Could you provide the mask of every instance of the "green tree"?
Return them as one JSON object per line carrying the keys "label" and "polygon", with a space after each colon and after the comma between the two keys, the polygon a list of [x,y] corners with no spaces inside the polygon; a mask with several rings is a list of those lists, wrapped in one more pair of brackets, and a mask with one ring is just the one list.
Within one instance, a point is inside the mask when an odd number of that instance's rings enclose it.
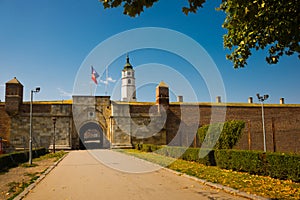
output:
{"label": "green tree", "polygon": [[[247,59],[252,55],[251,50],[268,49],[268,54],[265,60],[270,64],[274,64],[278,63],[280,57],[285,55],[289,56],[295,53],[298,54],[298,58],[300,59],[300,23],[299,16],[300,0],[254,0],[250,1],[240,0],[222,0],[220,7],[216,9],[226,13],[226,18],[222,26],[227,30],[227,34],[224,35],[224,47],[229,49],[232,52],[225,57],[233,62],[234,68],[245,67],[247,64]],[[124,10],[124,14],[135,17],[143,12],[145,7],[146,8],[152,7],[154,3],[160,0],[98,0],[103,4],[104,8],[111,8],[123,6]],[[196,13],[200,7],[204,4],[206,0],[188,0],[188,6],[182,8],[182,12],[187,15],[190,13]]]}
{"label": "green tree", "polygon": [[[215,143],[214,149],[231,149],[236,145],[240,138],[242,134],[242,130],[243,130],[245,126],[245,122],[240,120],[230,120],[232,121],[227,121],[223,123],[217,123],[205,125],[199,128],[197,132],[198,138],[202,148],[206,148],[202,144],[205,142],[208,146],[212,146]],[[217,141],[216,143],[214,142]]]}

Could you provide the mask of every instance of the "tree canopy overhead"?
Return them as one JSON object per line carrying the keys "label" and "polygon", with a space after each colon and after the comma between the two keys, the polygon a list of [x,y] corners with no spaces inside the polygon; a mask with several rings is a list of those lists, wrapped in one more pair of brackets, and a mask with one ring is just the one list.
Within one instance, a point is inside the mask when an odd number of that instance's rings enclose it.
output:
{"label": "tree canopy overhead", "polygon": [[[234,68],[245,67],[247,64],[247,60],[251,55],[251,50],[268,49],[268,54],[265,60],[270,64],[276,64],[282,56],[286,55],[289,56],[295,53],[298,54],[298,58],[300,59],[300,21],[299,16],[300,0],[253,0],[249,1],[241,0],[222,0],[220,7],[216,10],[224,11],[226,15],[225,20],[223,24],[223,28],[227,29],[227,34],[224,35],[224,47],[229,49],[232,52],[225,57],[232,61]],[[145,7],[146,8],[152,7],[154,3],[160,0],[98,0],[103,4],[104,8],[113,8],[123,6],[123,13],[132,17],[135,17],[143,12]],[[187,15],[190,13],[196,13],[200,7],[202,7],[206,0],[187,0],[189,6],[182,8],[182,12]]]}

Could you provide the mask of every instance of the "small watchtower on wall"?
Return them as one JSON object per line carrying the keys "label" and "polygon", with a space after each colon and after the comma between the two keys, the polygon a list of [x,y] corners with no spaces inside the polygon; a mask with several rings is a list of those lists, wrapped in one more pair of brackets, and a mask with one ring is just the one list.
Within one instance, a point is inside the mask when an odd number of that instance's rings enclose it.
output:
{"label": "small watchtower on wall", "polygon": [[169,106],[169,88],[167,84],[164,82],[162,80],[156,88],[156,105],[158,105],[159,112],[161,110],[161,106],[163,106],[164,109],[167,110]]}
{"label": "small watchtower on wall", "polygon": [[19,113],[20,107],[23,101],[23,86],[14,76],[14,78],[6,83],[5,102],[5,109],[7,113],[11,115],[15,115]]}

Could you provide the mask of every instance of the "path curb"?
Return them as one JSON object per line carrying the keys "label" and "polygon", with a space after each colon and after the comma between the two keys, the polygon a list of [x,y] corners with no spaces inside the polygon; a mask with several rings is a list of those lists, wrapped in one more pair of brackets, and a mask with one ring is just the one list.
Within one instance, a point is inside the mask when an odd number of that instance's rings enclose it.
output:
{"label": "path curb", "polygon": [[41,175],[40,174],[39,178],[27,187],[25,188],[23,192],[22,192],[17,196],[13,199],[16,200],[20,200],[24,198],[33,188],[35,188],[38,183],[44,179],[46,175],[50,173],[62,160],[68,155],[68,153],[66,154],[52,165],[53,166],[48,167],[46,171]]}

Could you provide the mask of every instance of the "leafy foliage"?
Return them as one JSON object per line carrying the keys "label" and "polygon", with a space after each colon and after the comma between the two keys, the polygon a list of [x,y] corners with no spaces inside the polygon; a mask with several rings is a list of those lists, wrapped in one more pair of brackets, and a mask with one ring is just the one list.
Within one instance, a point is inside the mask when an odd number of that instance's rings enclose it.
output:
{"label": "leafy foliage", "polygon": [[219,150],[215,152],[215,157],[217,164],[220,168],[228,169],[238,171],[247,172],[251,174],[263,175],[285,180],[288,179],[296,182],[300,182],[300,155],[290,154],[271,153],[269,152],[266,153],[262,152],[251,151],[231,150]]}
{"label": "leafy foliage", "polygon": [[[138,15],[140,15],[140,13],[144,11],[144,7],[148,8],[154,6],[152,5],[160,0],[98,0],[103,4],[104,8],[113,8],[121,6],[123,7],[123,13],[132,17],[134,17]],[[202,5],[207,0],[188,0],[189,7],[184,6],[182,9],[182,13],[183,11],[186,15],[189,13],[196,13],[198,9],[198,8],[202,7]]]}
{"label": "leafy foliage", "polygon": [[157,150],[162,148],[161,146],[150,144],[135,144],[134,147],[135,145],[135,149],[146,152],[153,152]]}
{"label": "leafy foliage", "polygon": [[[224,47],[225,47],[233,51],[225,57],[233,62],[234,68],[245,67],[247,64],[247,59],[252,55],[251,50],[253,49],[257,50],[267,48],[269,53],[265,60],[270,64],[276,64],[281,56],[285,55],[289,56],[297,52],[300,59],[300,47],[299,43],[300,37],[300,22],[298,13],[300,5],[300,0],[255,0],[251,1],[237,0],[223,0],[218,10],[224,11],[226,15],[226,18],[222,26],[229,31],[224,36]],[[113,8],[121,6],[124,8],[123,13],[132,17],[139,15],[146,8],[152,7],[154,3],[158,2],[160,0],[98,0],[103,4],[104,8]],[[186,14],[192,13],[196,13],[199,8],[202,7],[206,0],[188,0],[188,6],[182,8],[182,12]]]}
{"label": "leafy foliage", "polygon": [[236,144],[241,136],[242,131],[245,126],[245,122],[236,120],[231,120],[233,121],[228,121],[224,123],[217,123],[208,125],[204,125],[204,126],[198,129],[198,133],[197,133],[200,145],[201,144],[205,143],[204,142],[209,146],[211,146],[217,141],[214,148],[217,149],[232,149]]}
{"label": "leafy foliage", "polygon": [[132,17],[135,17],[136,15],[140,15],[140,13],[144,11],[144,7],[148,8],[153,6],[154,3],[158,1],[159,0],[98,0],[103,4],[104,8],[113,8],[121,6],[124,8],[123,13]]}
{"label": "leafy foliage", "polygon": [[228,0],[221,3],[219,10],[223,10],[226,14],[226,18],[223,27],[227,29],[228,33],[224,37],[224,46],[233,50],[231,54],[226,57],[234,62],[234,68],[247,66],[247,60],[251,54],[251,49],[261,49],[268,48],[269,54],[266,58],[266,61],[270,64],[276,64],[281,56],[286,55],[291,55],[296,52],[297,52],[300,59],[300,48],[299,44],[300,38],[299,12],[300,2],[299,0],[256,0],[252,1],[232,0]]}
{"label": "leafy foliage", "polygon": [[267,162],[266,169],[266,175],[276,178],[283,179],[287,179],[292,180],[296,182],[300,182],[300,155],[287,154],[273,153],[267,153],[266,156],[266,164]]}
{"label": "leafy foliage", "polygon": [[216,162],[214,158],[214,151],[209,149],[191,148],[182,147],[168,146],[162,146],[150,144],[135,144],[135,149],[145,152],[154,152],[154,153],[175,158],[180,158],[184,160],[196,162],[210,166],[215,166]]}

